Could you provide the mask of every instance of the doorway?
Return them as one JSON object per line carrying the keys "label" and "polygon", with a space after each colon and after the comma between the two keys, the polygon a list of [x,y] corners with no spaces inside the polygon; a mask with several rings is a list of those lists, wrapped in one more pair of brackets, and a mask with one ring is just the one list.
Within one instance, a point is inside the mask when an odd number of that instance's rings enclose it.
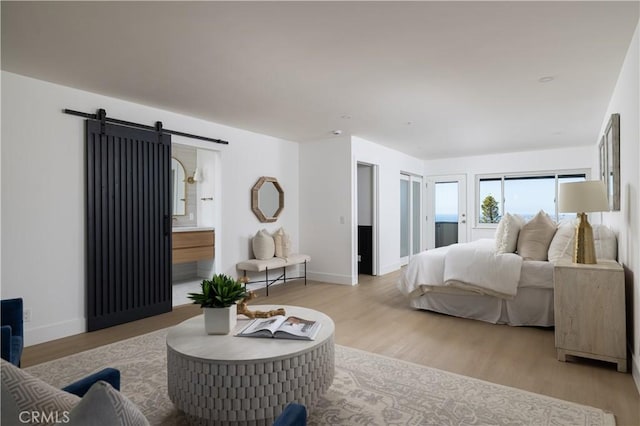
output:
{"label": "doorway", "polygon": [[422,177],[418,176],[401,173],[400,180],[400,251],[401,265],[407,265],[412,255],[419,253],[422,249]]}
{"label": "doorway", "polygon": [[427,248],[436,248],[467,241],[466,181],[466,175],[457,175],[453,176],[443,176],[431,177],[427,179]]}
{"label": "doorway", "polygon": [[362,274],[369,275],[377,275],[378,271],[377,230],[377,166],[372,164],[357,162],[357,267],[358,275]]}
{"label": "doorway", "polygon": [[[181,183],[183,190],[184,209],[173,214],[173,227],[184,227],[189,228],[193,231],[213,231],[213,248],[220,245],[215,243],[221,237],[219,188],[220,182],[220,152],[202,147],[198,144],[192,144],[189,140],[184,143],[172,143],[172,156],[184,166],[184,177]],[[214,250],[213,258],[204,258],[200,260],[184,261],[173,263],[172,274],[172,306],[193,303],[188,297],[188,293],[199,291],[201,282],[205,278],[210,278],[219,268],[219,250]]]}

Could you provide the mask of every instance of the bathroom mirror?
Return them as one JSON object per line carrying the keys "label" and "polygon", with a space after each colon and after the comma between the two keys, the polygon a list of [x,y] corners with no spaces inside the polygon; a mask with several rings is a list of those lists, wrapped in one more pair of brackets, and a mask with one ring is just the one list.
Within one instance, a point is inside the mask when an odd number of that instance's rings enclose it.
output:
{"label": "bathroom mirror", "polygon": [[284,207],[284,192],[276,178],[263,176],[256,182],[251,191],[251,202],[252,210],[261,222],[275,222],[282,211]]}
{"label": "bathroom mirror", "polygon": [[172,157],[171,162],[172,195],[173,199],[172,206],[172,216],[181,216],[186,214],[186,194],[185,171],[184,167],[180,161]]}

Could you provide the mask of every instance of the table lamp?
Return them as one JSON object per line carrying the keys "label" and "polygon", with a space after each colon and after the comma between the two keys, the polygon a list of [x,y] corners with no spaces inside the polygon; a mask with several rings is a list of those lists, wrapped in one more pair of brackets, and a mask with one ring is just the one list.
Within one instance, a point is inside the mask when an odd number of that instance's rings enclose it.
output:
{"label": "table lamp", "polygon": [[587,212],[597,212],[604,211],[609,209],[606,188],[603,181],[583,181],[579,182],[563,183],[559,185],[559,197],[558,208],[559,212],[564,213],[574,212],[577,213],[578,222],[576,227],[575,244],[573,259],[573,263],[590,264],[597,264],[596,259],[592,228],[587,219]]}

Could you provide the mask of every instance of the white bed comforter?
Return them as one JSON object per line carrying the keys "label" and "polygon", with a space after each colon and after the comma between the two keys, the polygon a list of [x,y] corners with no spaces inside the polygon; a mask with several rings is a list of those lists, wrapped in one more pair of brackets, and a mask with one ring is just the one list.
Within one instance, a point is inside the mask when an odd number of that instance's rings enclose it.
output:
{"label": "white bed comforter", "polygon": [[473,242],[457,244],[425,251],[413,257],[403,274],[399,284],[399,289],[406,295],[410,297],[418,297],[429,291],[441,291],[445,288],[449,293],[453,289],[471,291],[506,299],[511,299],[516,295],[521,272],[522,258],[514,253],[495,254],[495,244],[493,239],[481,239]]}

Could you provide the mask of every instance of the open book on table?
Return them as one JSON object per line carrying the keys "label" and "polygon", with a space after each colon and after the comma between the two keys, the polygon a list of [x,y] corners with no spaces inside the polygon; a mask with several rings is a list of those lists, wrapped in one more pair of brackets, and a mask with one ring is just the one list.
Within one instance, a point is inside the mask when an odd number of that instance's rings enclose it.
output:
{"label": "open book on table", "polygon": [[321,327],[321,323],[317,321],[308,320],[293,316],[286,317],[279,315],[268,318],[259,318],[252,321],[236,335],[246,337],[261,337],[306,340],[314,340]]}

